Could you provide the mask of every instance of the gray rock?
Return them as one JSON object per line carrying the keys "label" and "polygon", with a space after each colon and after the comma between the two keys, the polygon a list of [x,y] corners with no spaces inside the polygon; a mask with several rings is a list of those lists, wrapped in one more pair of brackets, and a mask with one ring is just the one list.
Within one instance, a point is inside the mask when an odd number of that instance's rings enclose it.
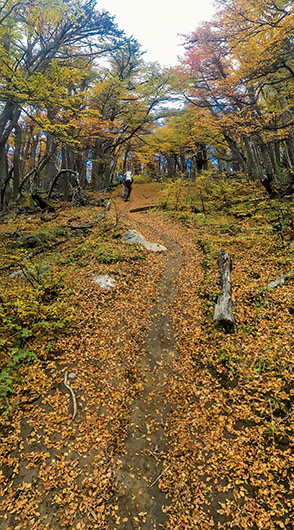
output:
{"label": "gray rock", "polygon": [[41,268],[41,272],[45,272],[51,269],[53,267],[49,264],[44,264]]}
{"label": "gray rock", "polygon": [[116,281],[116,280],[108,276],[96,276],[98,277],[94,277],[94,281],[102,288],[107,289],[105,290],[110,290],[115,287]]}
{"label": "gray rock", "polygon": [[16,271],[10,274],[10,278],[13,279],[26,279],[27,277],[27,275],[21,270],[17,270],[19,271]]}
{"label": "gray rock", "polygon": [[11,248],[34,248],[41,245],[46,241],[49,239],[47,234],[42,233],[39,233],[35,234],[30,234],[26,236],[22,236],[20,237],[15,241],[10,244]]}
{"label": "gray rock", "polygon": [[167,251],[167,248],[162,245],[154,243],[149,242],[144,238],[142,234],[141,234],[135,230],[128,230],[126,233],[122,238],[123,241],[130,244],[139,244],[143,245],[146,249],[151,251],[154,252],[160,252]]}
{"label": "gray rock", "polygon": [[25,279],[32,274],[37,277],[41,274],[51,269],[51,265],[47,264],[44,264],[43,266],[39,268],[31,269],[18,270],[10,274],[10,278],[13,279],[19,279],[23,280]]}

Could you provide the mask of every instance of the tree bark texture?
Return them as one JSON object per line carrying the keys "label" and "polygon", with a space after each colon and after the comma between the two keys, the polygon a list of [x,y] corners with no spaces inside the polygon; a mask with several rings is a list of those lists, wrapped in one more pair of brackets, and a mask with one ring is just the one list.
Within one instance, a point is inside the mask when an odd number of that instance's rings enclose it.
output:
{"label": "tree bark texture", "polygon": [[233,314],[232,289],[231,282],[231,278],[232,262],[229,254],[222,249],[219,255],[217,260],[220,273],[220,284],[222,292],[219,296],[214,310],[214,316],[213,320],[216,325],[222,327],[225,331],[230,332],[234,330],[235,324],[235,320]]}
{"label": "tree bark texture", "polygon": [[15,138],[14,161],[13,163],[14,167],[13,190],[13,197],[16,199],[19,193],[20,177],[21,170],[20,157],[22,141],[22,136],[21,127],[17,124],[15,128]]}

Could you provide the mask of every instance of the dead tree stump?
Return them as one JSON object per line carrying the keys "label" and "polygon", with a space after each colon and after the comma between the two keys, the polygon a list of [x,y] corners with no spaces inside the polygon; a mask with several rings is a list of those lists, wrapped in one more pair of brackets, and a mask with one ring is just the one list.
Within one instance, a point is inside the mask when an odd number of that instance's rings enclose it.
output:
{"label": "dead tree stump", "polygon": [[234,329],[235,325],[235,320],[233,314],[233,310],[231,278],[232,262],[229,254],[222,249],[219,255],[217,260],[220,272],[220,285],[222,292],[218,297],[216,305],[214,311],[214,316],[213,320],[216,325],[222,327],[226,331],[231,333]]}

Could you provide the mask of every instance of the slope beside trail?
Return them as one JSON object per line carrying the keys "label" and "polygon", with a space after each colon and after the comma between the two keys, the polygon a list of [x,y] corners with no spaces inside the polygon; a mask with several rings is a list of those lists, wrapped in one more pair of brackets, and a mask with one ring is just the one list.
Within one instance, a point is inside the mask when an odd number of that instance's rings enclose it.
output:
{"label": "slope beside trail", "polygon": [[[189,231],[165,220],[154,212],[130,214],[130,209],[155,203],[158,197],[158,185],[135,186],[130,202],[124,203],[118,198],[118,211],[129,227],[138,229],[147,240],[166,245],[167,252],[158,254],[146,253],[144,261],[133,265],[131,270],[120,271],[116,289],[103,292],[91,279],[93,263],[75,274],[72,281],[75,286],[76,326],[59,344],[60,356],[27,370],[24,390],[30,398],[7,419],[2,419],[2,436],[1,453],[2,473],[1,526],[2,530],[87,529],[144,528],[152,529],[169,528],[168,517],[170,499],[161,489],[162,479],[169,469],[168,456],[171,446],[164,426],[174,405],[169,396],[175,361],[177,357],[172,318],[172,308],[177,295],[177,280],[185,250],[190,240]],[[71,375],[70,383],[77,397],[78,411],[75,421],[71,420],[72,406],[71,398],[64,385],[65,369]]]}

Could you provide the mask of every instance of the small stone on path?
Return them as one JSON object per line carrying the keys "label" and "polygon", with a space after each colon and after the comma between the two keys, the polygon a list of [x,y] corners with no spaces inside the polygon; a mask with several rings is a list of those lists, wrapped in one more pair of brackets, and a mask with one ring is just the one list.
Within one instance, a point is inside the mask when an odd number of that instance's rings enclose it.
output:
{"label": "small stone on path", "polygon": [[146,249],[151,251],[154,252],[160,252],[167,251],[167,248],[162,245],[154,243],[149,242],[144,238],[142,234],[135,230],[128,230],[124,235],[122,238],[123,241],[130,244],[139,244],[143,245]]}

